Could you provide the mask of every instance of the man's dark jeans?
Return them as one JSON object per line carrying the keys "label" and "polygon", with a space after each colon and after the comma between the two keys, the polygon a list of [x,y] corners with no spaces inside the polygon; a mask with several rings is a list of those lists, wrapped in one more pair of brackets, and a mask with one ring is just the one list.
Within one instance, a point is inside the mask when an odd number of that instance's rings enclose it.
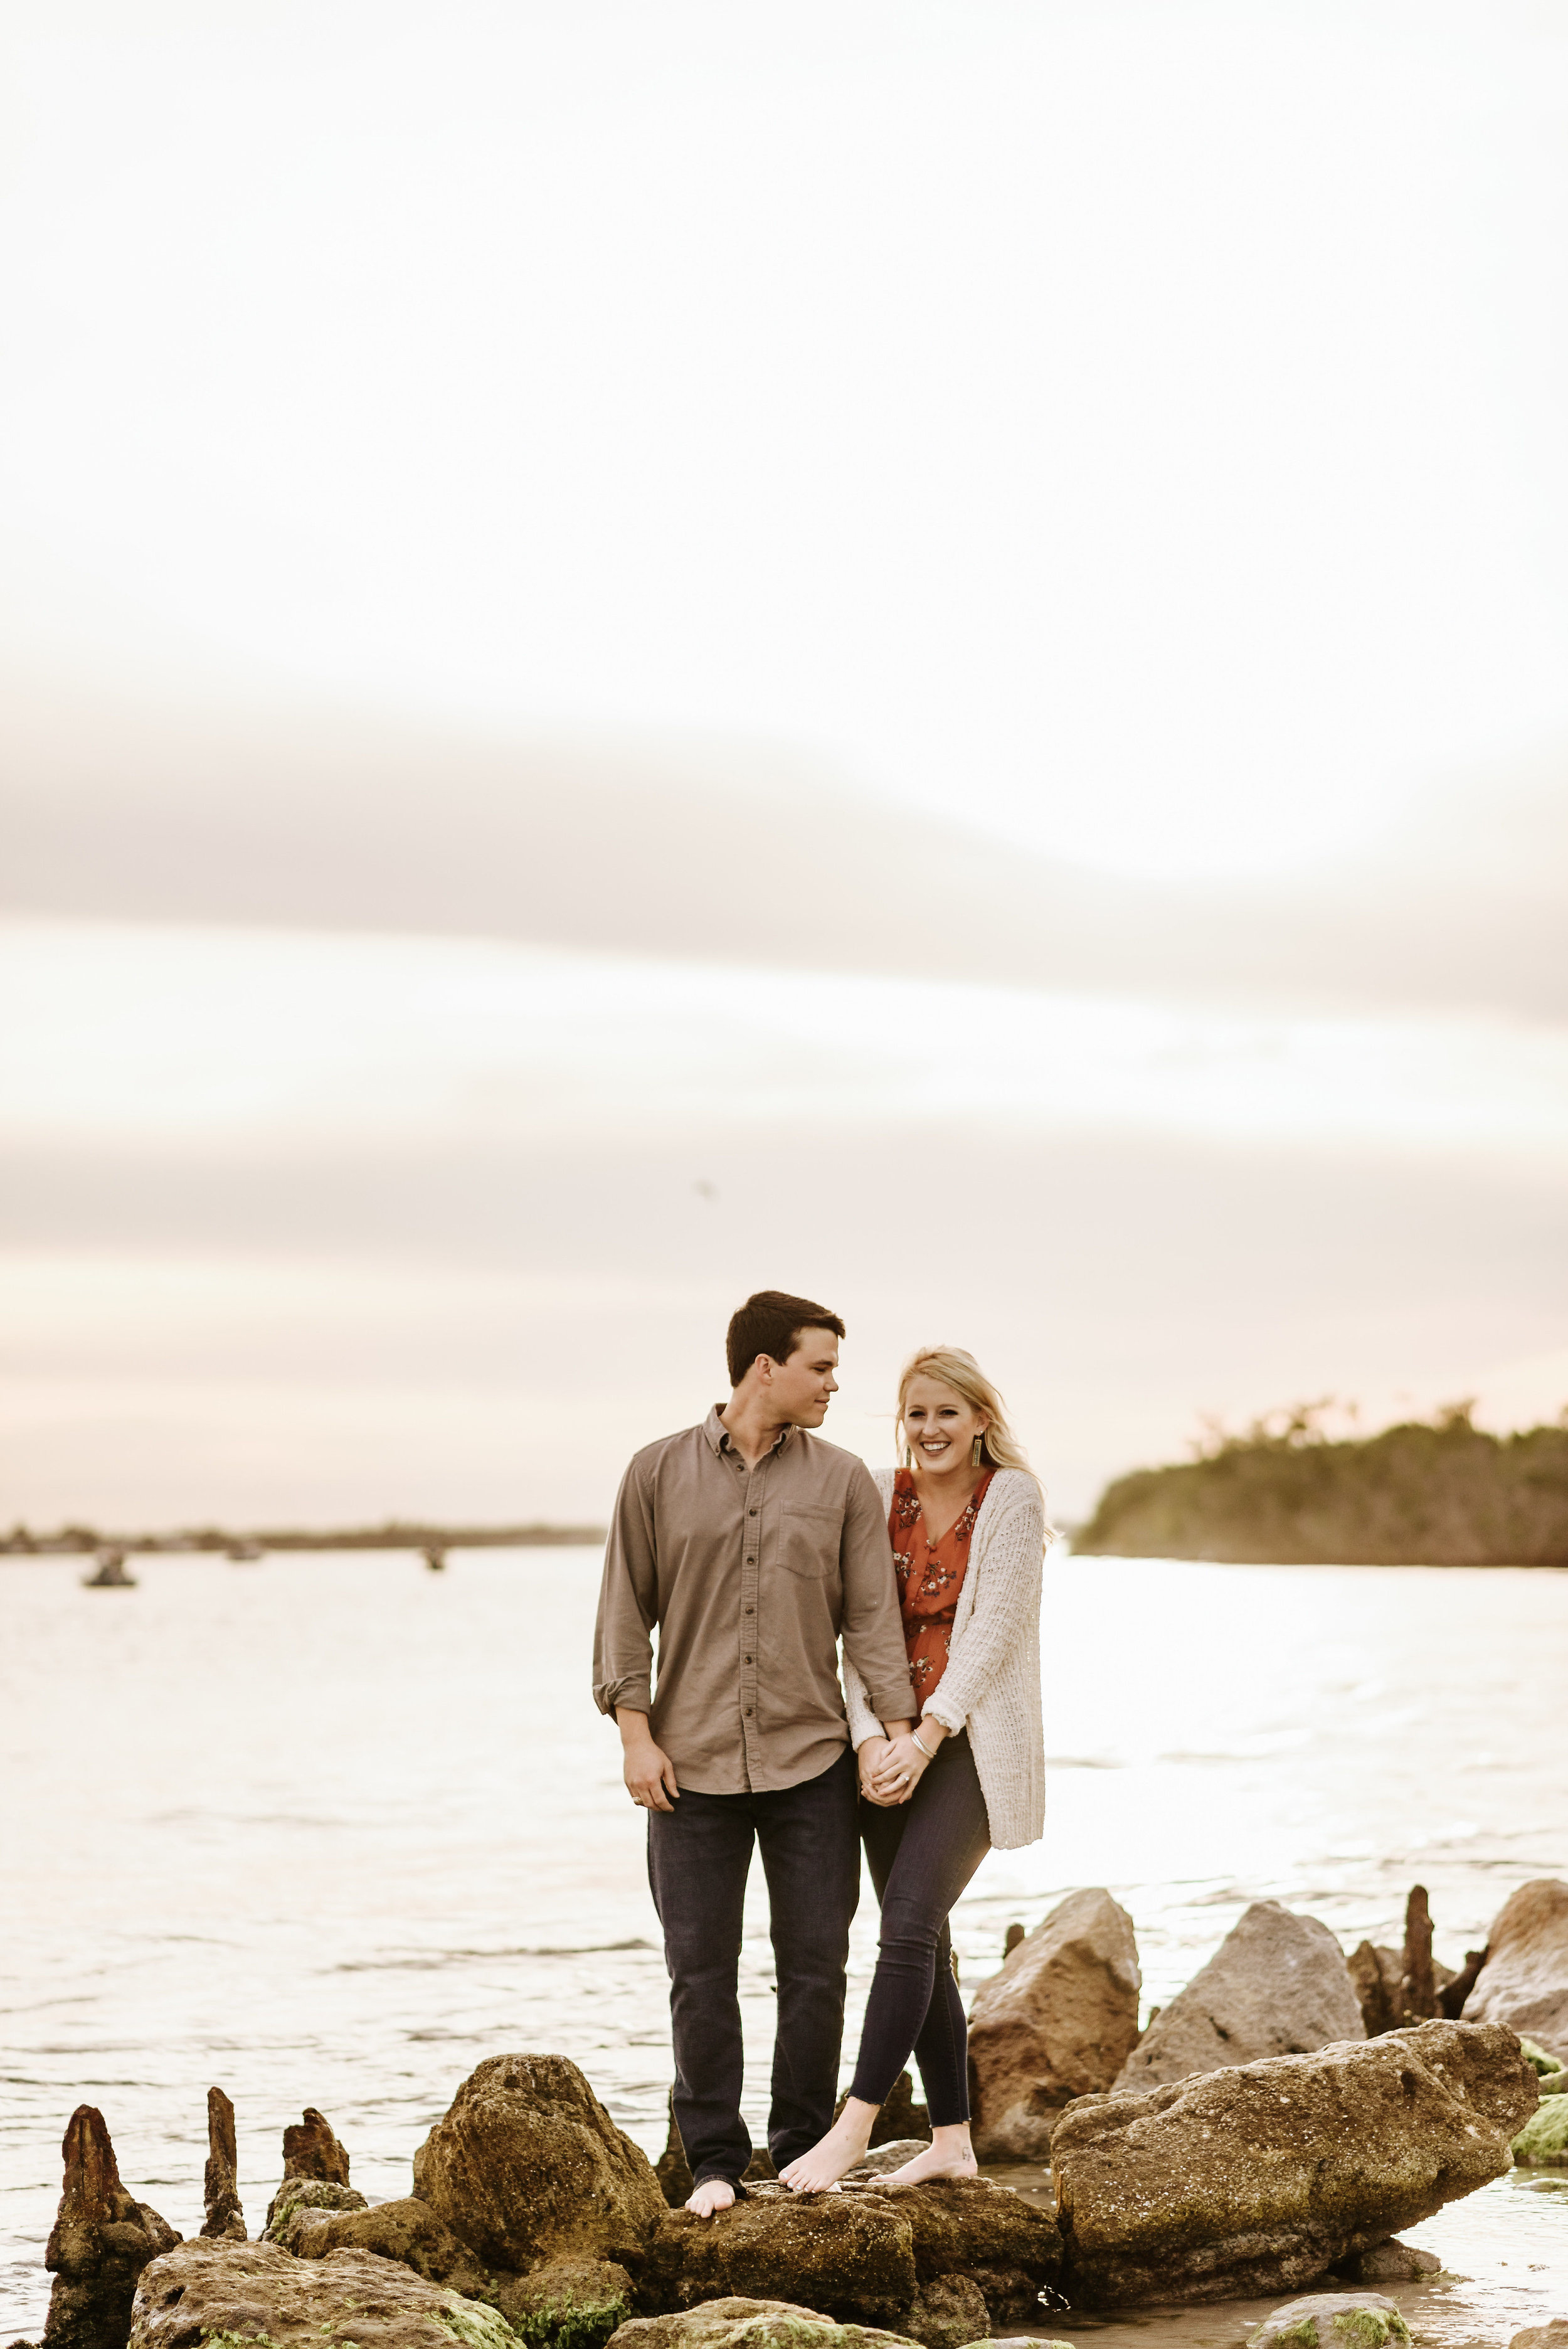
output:
{"label": "man's dark jeans", "polygon": [[812,2147],[830,2125],[842,2039],[849,1929],[860,1894],[856,1755],[849,1748],[826,1773],[788,1789],[726,1795],[683,1790],[672,1813],[648,1813],[648,1878],[665,1940],[676,2064],[675,2116],[696,2182],[713,2176],[738,2181],[752,2157],[751,2139],[740,2115],[744,2060],[738,1982],[745,1889],[754,1842],[759,1847],[769,1888],[778,2007],[768,2145],[779,2168]]}

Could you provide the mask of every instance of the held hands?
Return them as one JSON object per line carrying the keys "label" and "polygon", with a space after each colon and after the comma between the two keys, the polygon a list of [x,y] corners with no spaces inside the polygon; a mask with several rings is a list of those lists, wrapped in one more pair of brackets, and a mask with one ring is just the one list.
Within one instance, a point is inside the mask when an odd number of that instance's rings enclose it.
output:
{"label": "held hands", "polygon": [[859,1783],[862,1797],[880,1806],[890,1806],[905,1797],[903,1794],[890,1796],[878,1793],[874,1781],[877,1771],[883,1766],[892,1749],[890,1741],[883,1735],[867,1739],[858,1750]]}
{"label": "held hands", "polygon": [[939,1723],[924,1719],[920,1724],[921,1744],[910,1733],[902,1733],[882,1743],[879,1751],[873,1740],[861,1749],[862,1783],[869,1779],[869,1798],[887,1807],[909,1801],[930,1763],[936,1745],[944,1732]]}

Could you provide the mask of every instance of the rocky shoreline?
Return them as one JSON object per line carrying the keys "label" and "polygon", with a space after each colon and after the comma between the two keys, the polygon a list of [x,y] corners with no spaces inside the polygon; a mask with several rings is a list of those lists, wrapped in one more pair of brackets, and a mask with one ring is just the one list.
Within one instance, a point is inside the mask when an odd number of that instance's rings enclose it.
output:
{"label": "rocky shoreline", "polygon": [[[1130,1919],[1103,1889],[1069,1895],[1032,1933],[1009,1932],[1006,1961],[975,1999],[973,2030],[975,2137],[982,2159],[1048,2161],[1053,2208],[985,2178],[891,2186],[884,2175],[927,2130],[905,2077],[883,2111],[871,2158],[831,2194],[792,2196],[758,2156],[735,2209],[703,2221],[681,2207],[690,2178],[676,2131],[657,2167],[617,2127],[573,2063],[547,2053],[496,2055],[476,2068],[415,2155],[408,2195],[372,2206],[350,2183],[350,2154],[314,2107],[284,2132],[282,2178],[253,2241],[240,2199],[233,2107],[221,2087],[210,2091],[203,2224],[191,2241],[124,2189],[103,2115],[80,2106],[66,2128],[64,2191],[45,2261],[56,2278],[41,2349],[957,2349],[1050,2327],[1052,2311],[1115,2311],[1315,2292],[1272,2315],[1253,2347],[1376,2349],[1410,2337],[1398,2308],[1377,2291],[1436,2267],[1398,2234],[1520,2163],[1568,2164],[1568,1883],[1542,1878],[1518,1890],[1460,1970],[1434,1960],[1424,1891],[1412,1892],[1403,1950],[1345,1952],[1317,1920],[1257,1902],[1181,1994],[1138,2033],[1140,1977]],[[1518,2336],[1514,2349],[1568,2349],[1568,2288],[1562,2319]]]}

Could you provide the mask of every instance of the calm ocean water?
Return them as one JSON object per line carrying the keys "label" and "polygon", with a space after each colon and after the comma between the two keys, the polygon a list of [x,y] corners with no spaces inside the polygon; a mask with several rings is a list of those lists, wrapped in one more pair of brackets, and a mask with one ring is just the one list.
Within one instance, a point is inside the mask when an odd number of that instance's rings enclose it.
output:
{"label": "calm ocean water", "polygon": [[[0,1564],[0,1758],[5,1817],[0,1987],[6,2034],[0,2158],[0,2330],[33,2333],[47,2300],[41,2252],[59,2189],[59,2135],[78,2100],[105,2110],[127,2183],[187,2233],[200,2223],[206,2086],[222,2084],[237,2106],[242,2189],[253,2230],[279,2173],[281,2129],[308,2101],[330,2115],[370,2198],[407,2193],[410,2154],[474,2063],[505,2048],[554,2048],[579,2062],[620,2122],[653,2153],[663,2144],[669,2065],[665,1978],[644,1878],[641,1824],[620,1786],[616,1740],[586,1692],[598,1554],[572,1549],[459,1554],[443,1577],[405,1556],[299,1556],[242,1568],[207,1559],[142,1559],[135,1591],[84,1591],[77,1559]],[[1520,1881],[1568,1871],[1562,1734],[1568,1575],[1550,1572],[1244,1568],[1066,1557],[1047,1565],[1045,1657],[1050,1816],[1042,1845],[987,1860],[955,1920],[966,1987],[995,1969],[1010,1920],[1032,1924],[1069,1888],[1107,1883],[1136,1919],[1149,2002],[1162,2002],[1208,1956],[1250,1899],[1273,1895],[1320,1916],[1344,1939],[1396,1940],[1409,1883],[1429,1887],[1439,1954],[1455,1962]],[[1518,2173],[1413,2232],[1448,2262],[1442,2282],[1400,2293],[1419,2337],[1458,2349],[1568,2309],[1568,2191]],[[1086,2339],[1239,2344],[1260,2308],[1238,2306],[1082,2330]],[[752,2114],[762,2114],[772,2013],[765,1910],[749,1913],[745,1969]],[[857,1923],[851,2013],[863,1997],[875,1934],[869,1894]]]}

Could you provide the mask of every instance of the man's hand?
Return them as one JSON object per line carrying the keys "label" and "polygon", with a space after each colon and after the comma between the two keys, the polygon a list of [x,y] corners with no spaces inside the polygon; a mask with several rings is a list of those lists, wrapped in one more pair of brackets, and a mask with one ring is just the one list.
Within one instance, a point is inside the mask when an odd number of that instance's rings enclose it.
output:
{"label": "man's hand", "polygon": [[892,1799],[878,1792],[873,1782],[874,1773],[884,1764],[890,1747],[886,1737],[871,1737],[859,1747],[857,1754],[860,1791],[862,1797],[880,1806],[892,1806]]}
{"label": "man's hand", "polygon": [[617,1707],[616,1719],[623,1738],[624,1782],[631,1797],[639,1807],[671,1812],[679,1795],[674,1765],[653,1739],[646,1714]]}

